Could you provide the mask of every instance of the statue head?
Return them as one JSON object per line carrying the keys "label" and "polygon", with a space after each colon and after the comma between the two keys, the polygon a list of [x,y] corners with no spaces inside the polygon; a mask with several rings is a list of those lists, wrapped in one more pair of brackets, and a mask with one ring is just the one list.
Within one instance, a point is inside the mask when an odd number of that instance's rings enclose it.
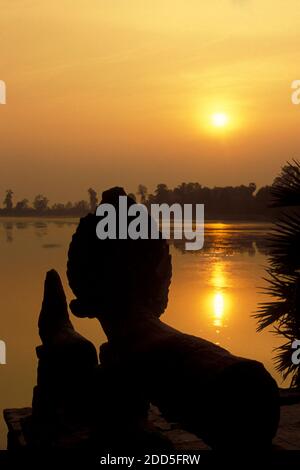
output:
{"label": "statue head", "polygon": [[[96,317],[102,322],[108,320],[112,317],[125,317],[132,314],[141,315],[146,314],[158,317],[164,312],[168,301],[168,292],[171,279],[171,258],[167,241],[161,238],[157,239],[111,239],[107,238],[102,240],[97,237],[96,226],[102,218],[94,214],[89,214],[81,219],[70,245],[68,255],[67,274],[70,286],[76,298],[70,302],[70,308],[75,315],[81,317]],[[119,211],[119,196],[126,196],[128,208],[136,202],[127,196],[123,189],[117,187],[103,192],[101,204],[110,204],[114,206],[118,221]],[[128,217],[128,225],[133,218]]]}

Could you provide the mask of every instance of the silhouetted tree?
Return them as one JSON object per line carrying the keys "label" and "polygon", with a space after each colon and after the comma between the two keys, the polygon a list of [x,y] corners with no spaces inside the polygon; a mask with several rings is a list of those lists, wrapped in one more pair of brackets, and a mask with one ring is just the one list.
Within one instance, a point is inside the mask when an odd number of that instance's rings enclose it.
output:
{"label": "silhouetted tree", "polygon": [[89,188],[88,190],[89,198],[90,209],[93,214],[96,210],[98,203],[97,193],[93,188]]}
{"label": "silhouetted tree", "polygon": [[3,202],[4,205],[7,210],[12,210],[13,206],[13,191],[11,189],[7,189],[9,190],[6,190],[6,194],[5,198]]}
{"label": "silhouetted tree", "polygon": [[250,185],[248,186],[250,194],[253,195],[257,188],[256,183],[252,182],[248,184]]}
{"label": "silhouetted tree", "polygon": [[52,205],[51,210],[58,212],[63,212],[65,209],[65,205],[62,203],[56,203]]}
{"label": "silhouetted tree", "polygon": [[49,200],[44,196],[40,194],[38,194],[35,198],[33,202],[33,206],[36,211],[39,212],[43,212],[47,210]]}
{"label": "silhouetted tree", "polygon": [[20,201],[17,202],[15,208],[16,211],[19,212],[27,210],[29,207],[29,203],[28,199],[25,198]]}
{"label": "silhouetted tree", "polygon": [[128,193],[128,197],[129,197],[135,201],[136,203],[136,195],[133,193]]}
{"label": "silhouetted tree", "polygon": [[140,202],[143,204],[145,204],[147,199],[147,195],[148,191],[146,186],[142,184],[139,184],[138,188],[137,193],[140,197]]}
{"label": "silhouetted tree", "polygon": [[258,210],[263,212],[269,210],[270,210],[271,202],[272,199],[271,186],[264,186],[258,190],[255,197],[257,208]]}
{"label": "silhouetted tree", "polygon": [[73,203],[69,201],[65,204],[65,209],[68,211],[72,210],[73,206]]}
{"label": "silhouetted tree", "polygon": [[293,164],[288,164],[284,166],[281,173],[274,181],[272,191],[275,201],[274,205],[282,207],[293,206],[300,206],[300,194],[299,190],[300,184],[300,177],[299,162],[295,161],[294,160]]}
{"label": "silhouetted tree", "polygon": [[[195,201],[200,197],[201,199],[201,185],[198,183],[187,183],[183,182],[173,190],[173,202],[181,202],[182,204],[189,203],[195,203]],[[159,191],[161,193],[167,190],[167,187],[161,187],[160,186]],[[170,193],[168,189],[168,194],[170,199]]]}
{"label": "silhouetted tree", "polygon": [[166,202],[166,204],[169,200],[169,190],[166,184],[160,183],[162,184],[158,184],[155,190],[155,195],[157,203],[161,203]]}
{"label": "silhouetted tree", "polygon": [[78,212],[84,214],[88,212],[89,210],[89,206],[88,202],[84,200],[81,200],[74,203],[74,208],[75,212]]}

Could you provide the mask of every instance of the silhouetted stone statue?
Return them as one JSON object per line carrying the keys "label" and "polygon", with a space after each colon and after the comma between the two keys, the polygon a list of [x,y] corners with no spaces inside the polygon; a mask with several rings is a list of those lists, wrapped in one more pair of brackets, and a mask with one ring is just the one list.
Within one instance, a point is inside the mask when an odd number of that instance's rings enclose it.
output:
{"label": "silhouetted stone statue", "polygon": [[[79,317],[98,318],[107,336],[109,342],[101,347],[100,358],[103,370],[114,378],[116,388],[115,403],[125,394],[133,411],[137,396],[145,407],[149,400],[157,406],[167,419],[178,422],[186,429],[201,437],[212,447],[219,448],[234,446],[241,448],[257,448],[269,446],[277,430],[279,418],[279,402],[277,385],[260,362],[234,356],[224,349],[206,340],[182,333],[161,322],[159,318],[166,308],[171,277],[171,259],[167,242],[163,240],[99,240],[96,235],[96,226],[100,218],[90,214],[81,220],[70,245],[67,273],[70,285],[76,297],[70,304],[72,312]],[[111,203],[118,209],[118,197],[126,193],[120,188],[114,188],[103,193],[102,203]],[[99,402],[104,399],[101,393],[103,381],[99,385]],[[98,417],[100,421],[103,410],[100,405]],[[128,206],[135,202],[128,197]],[[137,412],[145,413],[143,406]],[[135,399],[130,400],[132,392]],[[120,410],[117,405],[117,416]]]}
{"label": "silhouetted stone statue", "polygon": [[92,383],[95,368],[98,364],[97,352],[93,344],[75,331],[69,318],[66,299],[61,281],[56,271],[52,270],[47,273],[44,288],[44,296],[38,324],[40,336],[43,344],[35,349],[39,360],[37,379],[37,385],[34,390],[32,408],[32,432],[31,440],[34,446],[66,446],[66,435],[71,436],[81,431],[90,424]]}
{"label": "silhouetted stone statue", "polygon": [[[34,389],[31,418],[25,432],[29,446],[36,448],[82,448],[92,450],[110,450],[123,448],[127,451],[131,449],[147,450],[163,448],[167,450],[170,446],[169,441],[155,431],[147,422],[149,403],[135,386],[133,381],[124,388],[124,382],[129,379],[118,364],[112,364],[109,368],[98,365],[97,353],[92,343],[76,332],[69,318],[65,294],[58,273],[52,270],[47,273],[44,286],[44,296],[38,324],[42,345],[36,348],[39,361],[36,387]],[[101,346],[102,356],[107,358],[111,351],[105,352],[105,345]]]}

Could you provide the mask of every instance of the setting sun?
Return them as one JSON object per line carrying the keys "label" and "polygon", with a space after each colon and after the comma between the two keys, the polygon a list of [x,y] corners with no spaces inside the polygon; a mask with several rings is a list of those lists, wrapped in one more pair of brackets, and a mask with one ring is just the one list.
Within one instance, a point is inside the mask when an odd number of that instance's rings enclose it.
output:
{"label": "setting sun", "polygon": [[219,113],[214,113],[211,117],[212,125],[215,127],[225,127],[228,123],[229,119],[227,114],[217,112]]}
{"label": "setting sun", "polygon": [[199,123],[201,128],[207,136],[224,138],[222,137],[233,135],[237,135],[235,131],[238,131],[241,127],[245,118],[245,114],[240,109],[234,97],[230,98],[232,99],[221,97],[210,98],[198,104],[199,110],[196,123],[197,127],[197,132],[199,132]]}

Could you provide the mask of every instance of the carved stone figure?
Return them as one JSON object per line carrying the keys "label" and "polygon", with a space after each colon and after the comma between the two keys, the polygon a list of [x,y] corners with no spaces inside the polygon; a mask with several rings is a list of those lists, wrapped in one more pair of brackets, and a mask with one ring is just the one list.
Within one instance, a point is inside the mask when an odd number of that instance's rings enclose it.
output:
{"label": "carved stone figure", "polygon": [[[125,391],[129,384],[135,395],[158,406],[161,412],[170,420],[179,422],[186,429],[198,435],[214,448],[228,447],[233,441],[239,448],[269,446],[276,432],[279,419],[279,402],[277,384],[260,362],[235,356],[224,349],[206,340],[182,333],[161,322],[159,318],[166,308],[171,277],[171,259],[167,242],[163,240],[130,240],[99,240],[96,235],[96,226],[99,219],[96,215],[90,214],[81,220],[70,244],[67,273],[70,286],[76,297],[70,304],[71,312],[80,317],[98,318],[108,338],[108,343],[102,347],[100,356],[101,362],[106,370],[115,371],[120,389]],[[125,195],[123,188],[114,188],[103,193],[102,203],[113,204],[117,211],[119,195]],[[128,197],[128,205],[135,202]]]}

